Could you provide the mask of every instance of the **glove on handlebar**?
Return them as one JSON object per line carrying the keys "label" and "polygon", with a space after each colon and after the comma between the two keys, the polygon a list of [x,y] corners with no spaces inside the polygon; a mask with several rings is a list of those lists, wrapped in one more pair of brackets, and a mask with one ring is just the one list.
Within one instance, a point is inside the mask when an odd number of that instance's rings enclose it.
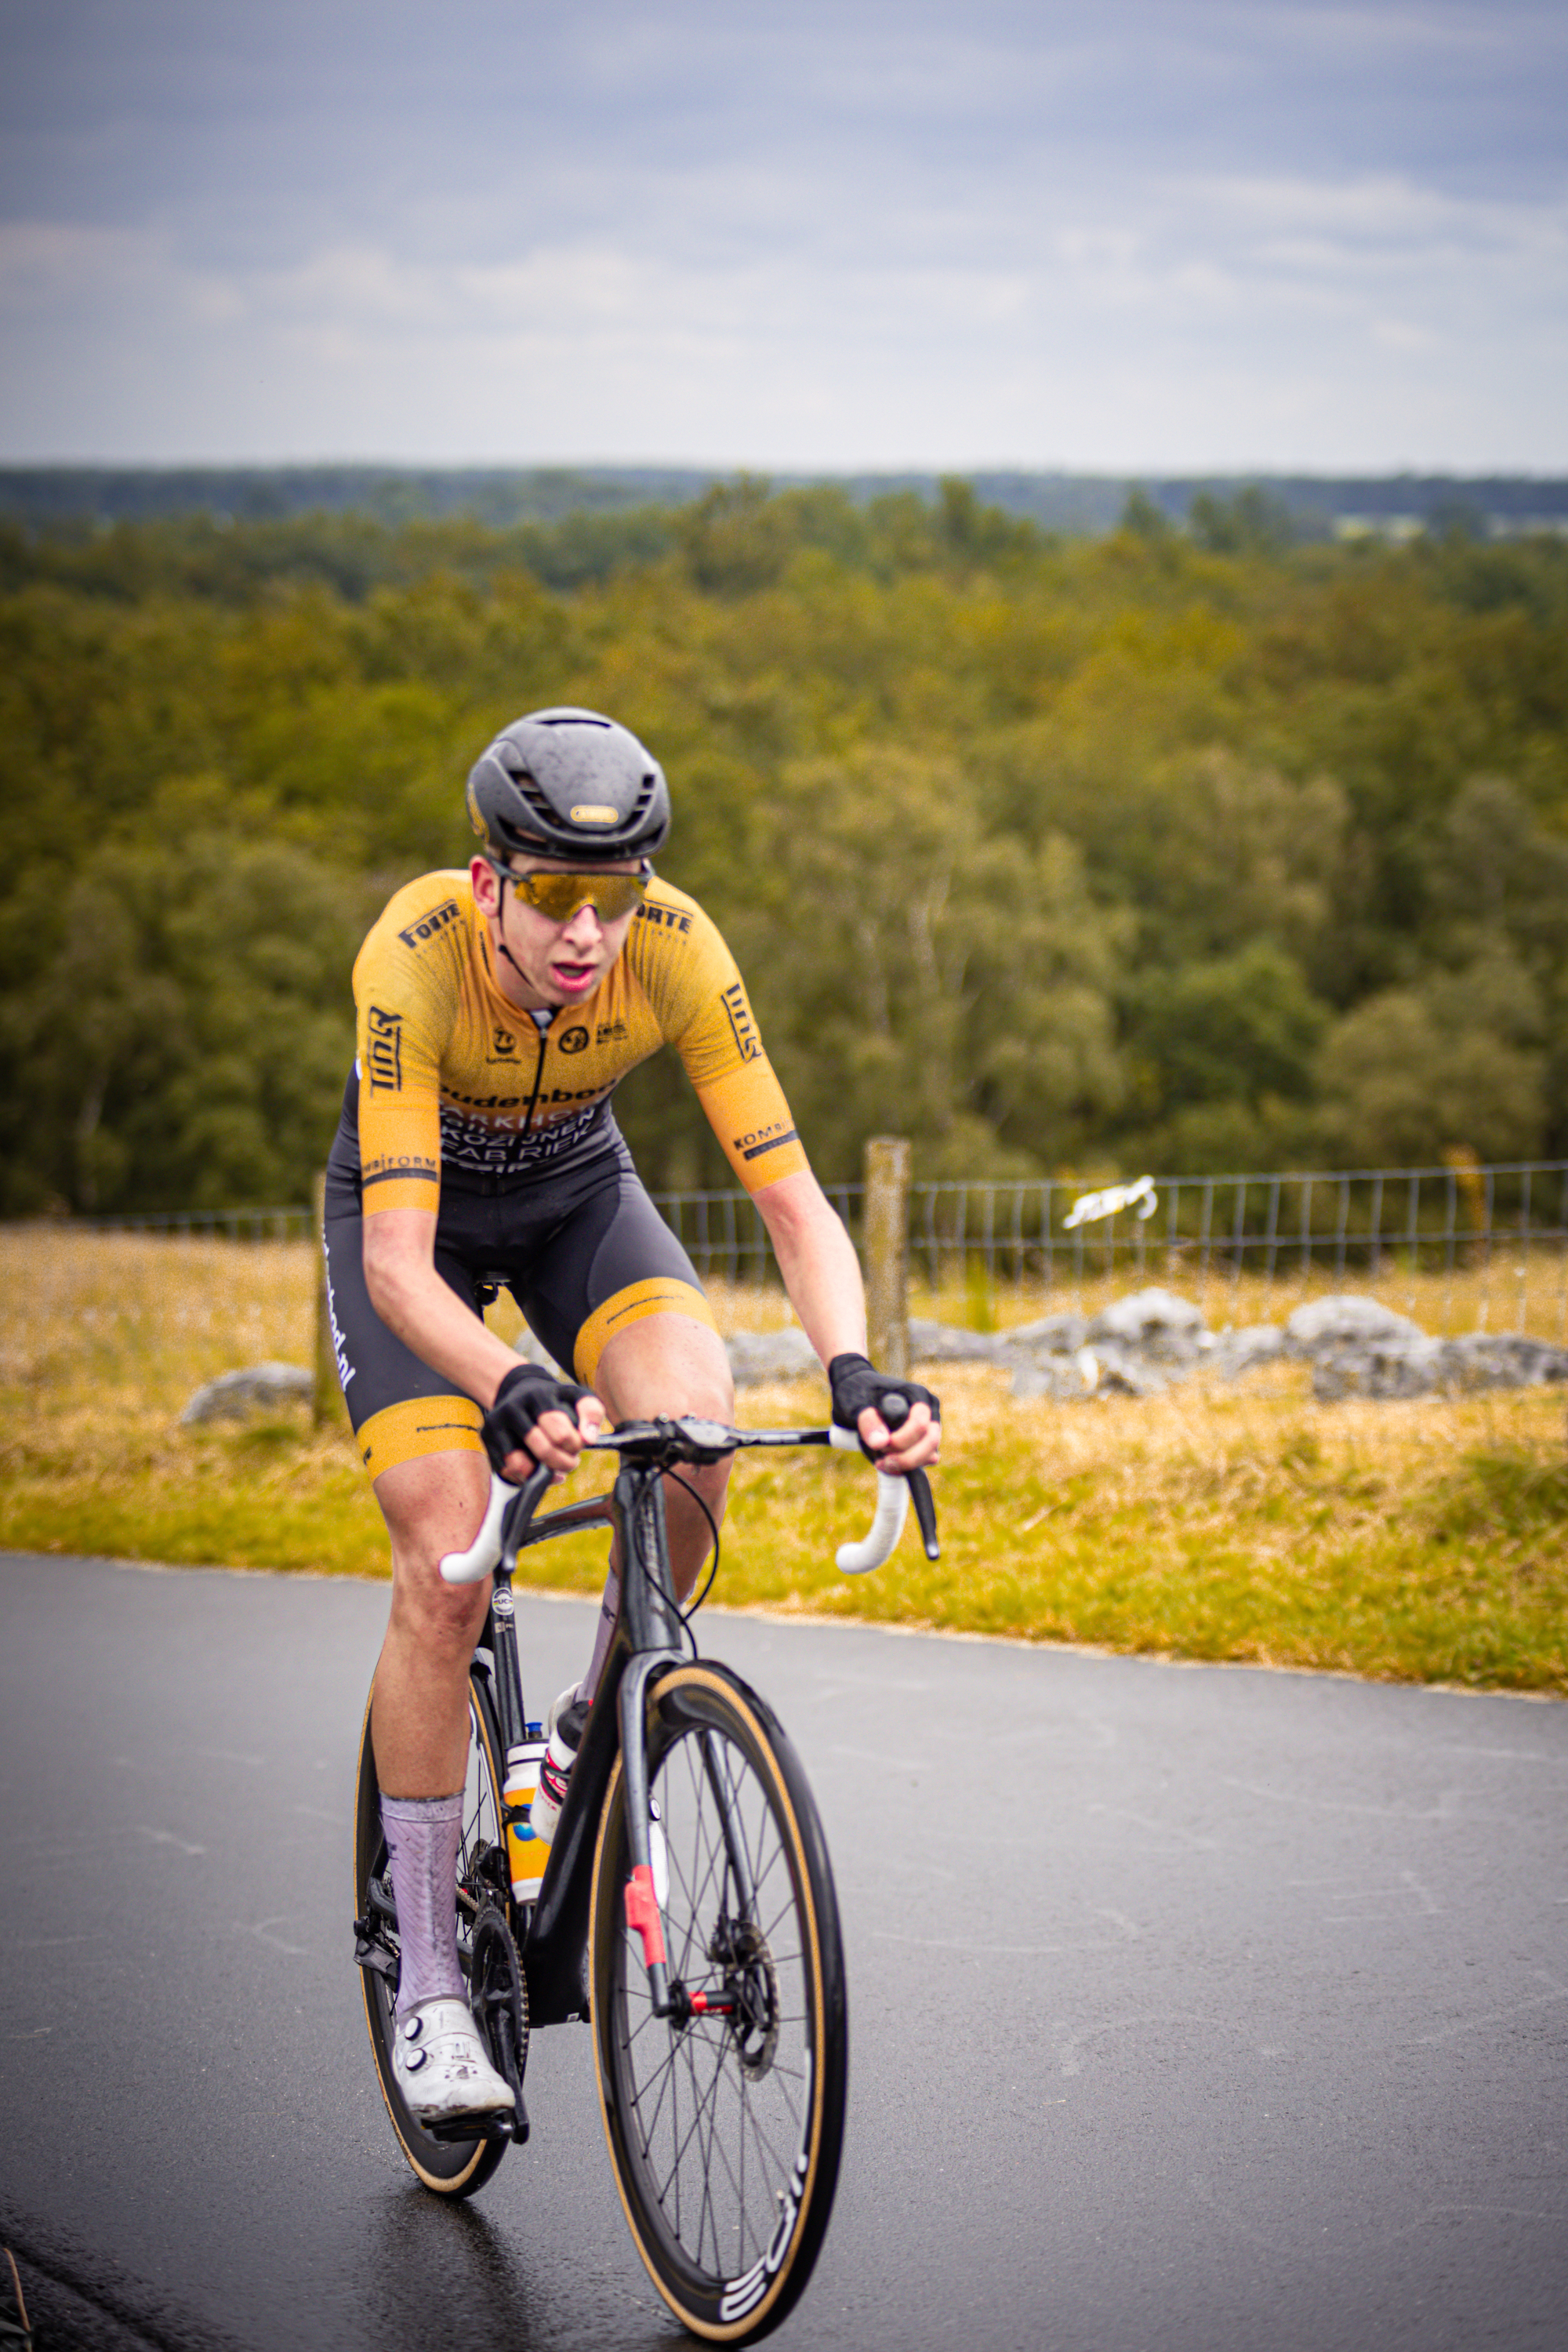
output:
{"label": "glove on handlebar", "polygon": [[[877,1410],[889,1428],[902,1424],[912,1404],[924,1402],[930,1409],[933,1422],[941,1419],[940,1402],[934,1393],[917,1382],[894,1380],[877,1371],[866,1357],[847,1352],[834,1358],[827,1368],[832,1399],[832,1419],[837,1426],[857,1432],[859,1415],[868,1408]],[[860,1441],[863,1454],[874,1463],[880,1458]]]}
{"label": "glove on handlebar", "polygon": [[587,1388],[558,1379],[544,1367],[530,1363],[517,1366],[504,1376],[481,1426],[482,1440],[492,1468],[499,1474],[506,1458],[514,1452],[526,1450],[526,1436],[543,1414],[558,1409],[575,1422],[577,1402],[594,1393]]}

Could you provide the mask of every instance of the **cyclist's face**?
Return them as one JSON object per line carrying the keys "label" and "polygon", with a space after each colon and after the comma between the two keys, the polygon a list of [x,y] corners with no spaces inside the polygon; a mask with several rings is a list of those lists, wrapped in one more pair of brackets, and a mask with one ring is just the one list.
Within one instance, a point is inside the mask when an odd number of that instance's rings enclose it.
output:
{"label": "cyclist's face", "polygon": [[[604,920],[591,903],[583,904],[565,922],[556,922],[502,885],[492,868],[478,856],[469,866],[477,905],[488,919],[498,957],[497,972],[503,992],[527,1006],[568,1006],[591,995],[621,953],[636,908],[611,920]],[[587,871],[570,860],[515,855],[509,862],[513,874]],[[638,874],[642,864],[635,859],[593,866],[595,874]]]}

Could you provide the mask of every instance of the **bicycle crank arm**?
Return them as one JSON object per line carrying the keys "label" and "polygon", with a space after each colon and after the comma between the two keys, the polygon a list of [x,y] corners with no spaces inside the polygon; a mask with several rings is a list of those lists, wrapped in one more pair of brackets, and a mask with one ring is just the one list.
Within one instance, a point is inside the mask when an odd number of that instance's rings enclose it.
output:
{"label": "bicycle crank arm", "polygon": [[625,1891],[626,1923],[641,1939],[654,2015],[668,2017],[672,2007],[668,1960],[654,1874],[649,1831],[649,1792],[645,1740],[646,1694],[652,1675],[668,1665],[681,1663],[679,1653],[668,1650],[635,1654],[621,1679],[617,1697],[627,1832],[633,1864]]}
{"label": "bicycle crank arm", "polygon": [[444,2144],[467,2144],[480,2140],[501,2140],[521,2144],[529,2137],[526,2115],[519,2121],[518,2116],[503,2113],[462,2115],[422,2124],[419,2127],[430,2137]]}

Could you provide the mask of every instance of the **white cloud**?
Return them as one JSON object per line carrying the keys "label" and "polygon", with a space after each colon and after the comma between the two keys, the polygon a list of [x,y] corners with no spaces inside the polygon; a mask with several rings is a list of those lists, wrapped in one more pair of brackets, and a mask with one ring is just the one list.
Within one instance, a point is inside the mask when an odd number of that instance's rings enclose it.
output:
{"label": "white cloud", "polygon": [[279,0],[264,16],[148,0],[132,59],[117,9],[89,11],[106,54],[81,41],[85,0],[58,0],[80,64],[0,103],[11,224],[0,226],[0,453],[9,457],[647,458],[786,466],[1013,463],[1108,467],[1568,465],[1560,385],[1568,356],[1568,194],[1548,94],[1564,55],[1558,18],[1517,0],[1349,6],[1110,1],[1091,22],[1055,0],[984,0],[972,16],[874,0],[850,19],[805,0],[772,11],[602,5],[568,18],[522,0],[455,0],[439,30],[408,0],[384,0],[367,51],[364,7]]}

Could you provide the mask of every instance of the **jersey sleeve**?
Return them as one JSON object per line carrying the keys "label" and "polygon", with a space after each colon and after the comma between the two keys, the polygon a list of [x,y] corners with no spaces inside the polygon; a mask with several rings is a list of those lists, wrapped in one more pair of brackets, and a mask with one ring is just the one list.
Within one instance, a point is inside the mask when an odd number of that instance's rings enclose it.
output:
{"label": "jersey sleeve", "polygon": [[764,1050],[738,968],[716,925],[685,895],[660,885],[634,924],[636,969],[666,1039],[678,1052],[733,1171],[749,1193],[809,1167],[784,1093]]}
{"label": "jersey sleeve", "polygon": [[365,941],[353,972],[360,1082],[358,1119],[364,1214],[406,1206],[437,1212],[440,1194],[440,1062],[457,1002],[467,929],[453,886],[460,877],[437,874],[409,886],[395,896]]}

